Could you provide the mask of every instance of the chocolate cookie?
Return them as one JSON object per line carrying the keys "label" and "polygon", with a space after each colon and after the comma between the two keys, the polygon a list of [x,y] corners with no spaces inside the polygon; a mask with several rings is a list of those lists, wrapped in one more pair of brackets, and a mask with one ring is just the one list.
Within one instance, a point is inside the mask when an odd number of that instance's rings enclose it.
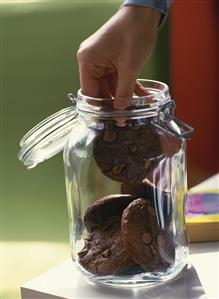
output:
{"label": "chocolate cookie", "polygon": [[171,224],[172,220],[172,207],[171,194],[170,192],[166,192],[155,187],[156,186],[146,179],[142,181],[143,182],[132,184],[122,184],[121,187],[121,193],[126,194],[132,196],[136,198],[144,198],[149,200],[151,205],[156,211],[157,221],[160,228],[160,229],[164,229]]}
{"label": "chocolate cookie", "polygon": [[124,128],[115,126],[110,126],[112,127],[101,131],[94,141],[93,150],[95,161],[104,174],[114,180],[128,184],[132,182],[142,181],[147,175],[148,171],[152,168],[158,158],[162,155],[162,150],[159,137],[154,128],[140,128],[136,129],[125,127]]}
{"label": "chocolate cookie", "polygon": [[125,248],[121,236],[121,216],[113,216],[106,219],[105,227],[96,229],[93,232],[89,233],[88,237],[85,241],[85,245],[81,252],[78,253],[79,259],[79,263],[88,271],[95,274],[102,275],[106,275],[119,273],[131,267],[135,263]]}
{"label": "chocolate cookie", "polygon": [[123,213],[121,226],[122,230],[122,236],[125,247],[135,262],[142,266],[146,271],[156,270],[160,270],[164,268],[169,266],[167,262],[162,258],[159,251],[159,247],[157,239],[159,234],[159,228],[157,224],[155,210],[151,205],[149,200],[140,198],[135,200],[125,209]]}
{"label": "chocolate cookie", "polygon": [[88,231],[90,231],[97,228],[101,228],[109,225],[109,222],[106,221],[108,218],[116,215],[120,215],[121,217],[123,210],[136,198],[134,197],[129,195],[115,194],[113,195],[106,196],[96,201],[92,206],[87,209],[84,218],[85,227],[86,227]]}
{"label": "chocolate cookie", "polygon": [[168,228],[169,229],[164,230],[159,233],[157,237],[157,241],[159,249],[159,253],[163,260],[170,264],[173,264],[175,261],[175,244],[173,232]]}

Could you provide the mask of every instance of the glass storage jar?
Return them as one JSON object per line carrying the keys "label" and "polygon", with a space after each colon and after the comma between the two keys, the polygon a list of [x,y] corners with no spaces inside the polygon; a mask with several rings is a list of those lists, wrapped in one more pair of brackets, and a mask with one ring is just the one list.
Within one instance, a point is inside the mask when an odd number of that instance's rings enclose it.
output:
{"label": "glass storage jar", "polygon": [[171,279],[177,275],[187,264],[188,246],[185,223],[184,200],[187,189],[186,154],[186,140],[191,134],[193,129],[174,117],[174,103],[169,94],[168,86],[161,82],[149,80],[139,80],[148,94],[141,97],[134,95],[125,109],[121,110],[116,109],[114,99],[103,99],[84,96],[79,89],[77,98],[69,95],[73,105],[49,117],[26,134],[21,141],[21,149],[19,157],[29,169],[33,167],[64,149],[64,161],[70,229],[70,241],[72,258],[77,268],[88,278],[93,281],[113,285],[135,286],[154,283]]}

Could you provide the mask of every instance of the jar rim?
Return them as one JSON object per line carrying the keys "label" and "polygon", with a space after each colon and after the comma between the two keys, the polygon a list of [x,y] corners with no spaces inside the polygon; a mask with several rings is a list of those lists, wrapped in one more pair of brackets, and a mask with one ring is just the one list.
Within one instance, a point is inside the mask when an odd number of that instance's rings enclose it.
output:
{"label": "jar rim", "polygon": [[144,115],[150,117],[155,116],[162,106],[171,101],[169,92],[169,88],[167,84],[159,81],[144,79],[136,79],[145,89],[148,93],[147,95],[139,96],[135,95],[131,98],[121,98],[127,101],[128,105],[124,108],[119,108],[115,107],[115,98],[107,98],[93,97],[82,94],[81,88],[78,91],[76,101],[76,106],[79,114],[88,113],[98,116],[105,117],[111,117],[128,116],[132,115],[138,118],[139,116]]}
{"label": "jar rim", "polygon": [[[168,95],[169,93],[169,86],[165,83],[160,81],[148,79],[142,79],[140,78],[135,81],[139,82],[146,89],[153,88],[149,86],[150,85],[154,85],[154,92],[147,95],[141,96],[134,95],[132,98],[134,99],[138,98],[139,99],[143,99],[148,98],[146,99],[153,97],[158,96],[162,94],[164,95]],[[108,100],[112,100],[112,98],[106,98],[94,97],[88,96],[83,94],[81,89],[79,89],[77,93],[77,97],[82,100],[86,100],[86,99],[90,100],[101,101]],[[144,86],[147,85],[148,84],[148,86]],[[158,88],[159,87],[161,88]]]}

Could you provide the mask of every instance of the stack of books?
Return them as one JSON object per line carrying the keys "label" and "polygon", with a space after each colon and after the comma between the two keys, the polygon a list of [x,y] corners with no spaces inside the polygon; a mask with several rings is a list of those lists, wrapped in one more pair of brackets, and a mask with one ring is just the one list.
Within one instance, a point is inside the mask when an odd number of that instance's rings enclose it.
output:
{"label": "stack of books", "polygon": [[186,220],[187,226],[190,242],[215,241],[219,241],[219,173],[190,189],[187,196],[186,201]]}

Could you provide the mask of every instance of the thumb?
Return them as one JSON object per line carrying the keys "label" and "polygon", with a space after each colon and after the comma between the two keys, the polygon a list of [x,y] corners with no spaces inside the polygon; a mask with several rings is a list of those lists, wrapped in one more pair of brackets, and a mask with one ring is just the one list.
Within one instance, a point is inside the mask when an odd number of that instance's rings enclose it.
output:
{"label": "thumb", "polygon": [[136,81],[136,76],[134,76],[133,71],[128,70],[118,71],[118,78],[116,92],[115,97],[114,108],[117,109],[121,110],[126,108],[130,106],[130,105],[135,87]]}

